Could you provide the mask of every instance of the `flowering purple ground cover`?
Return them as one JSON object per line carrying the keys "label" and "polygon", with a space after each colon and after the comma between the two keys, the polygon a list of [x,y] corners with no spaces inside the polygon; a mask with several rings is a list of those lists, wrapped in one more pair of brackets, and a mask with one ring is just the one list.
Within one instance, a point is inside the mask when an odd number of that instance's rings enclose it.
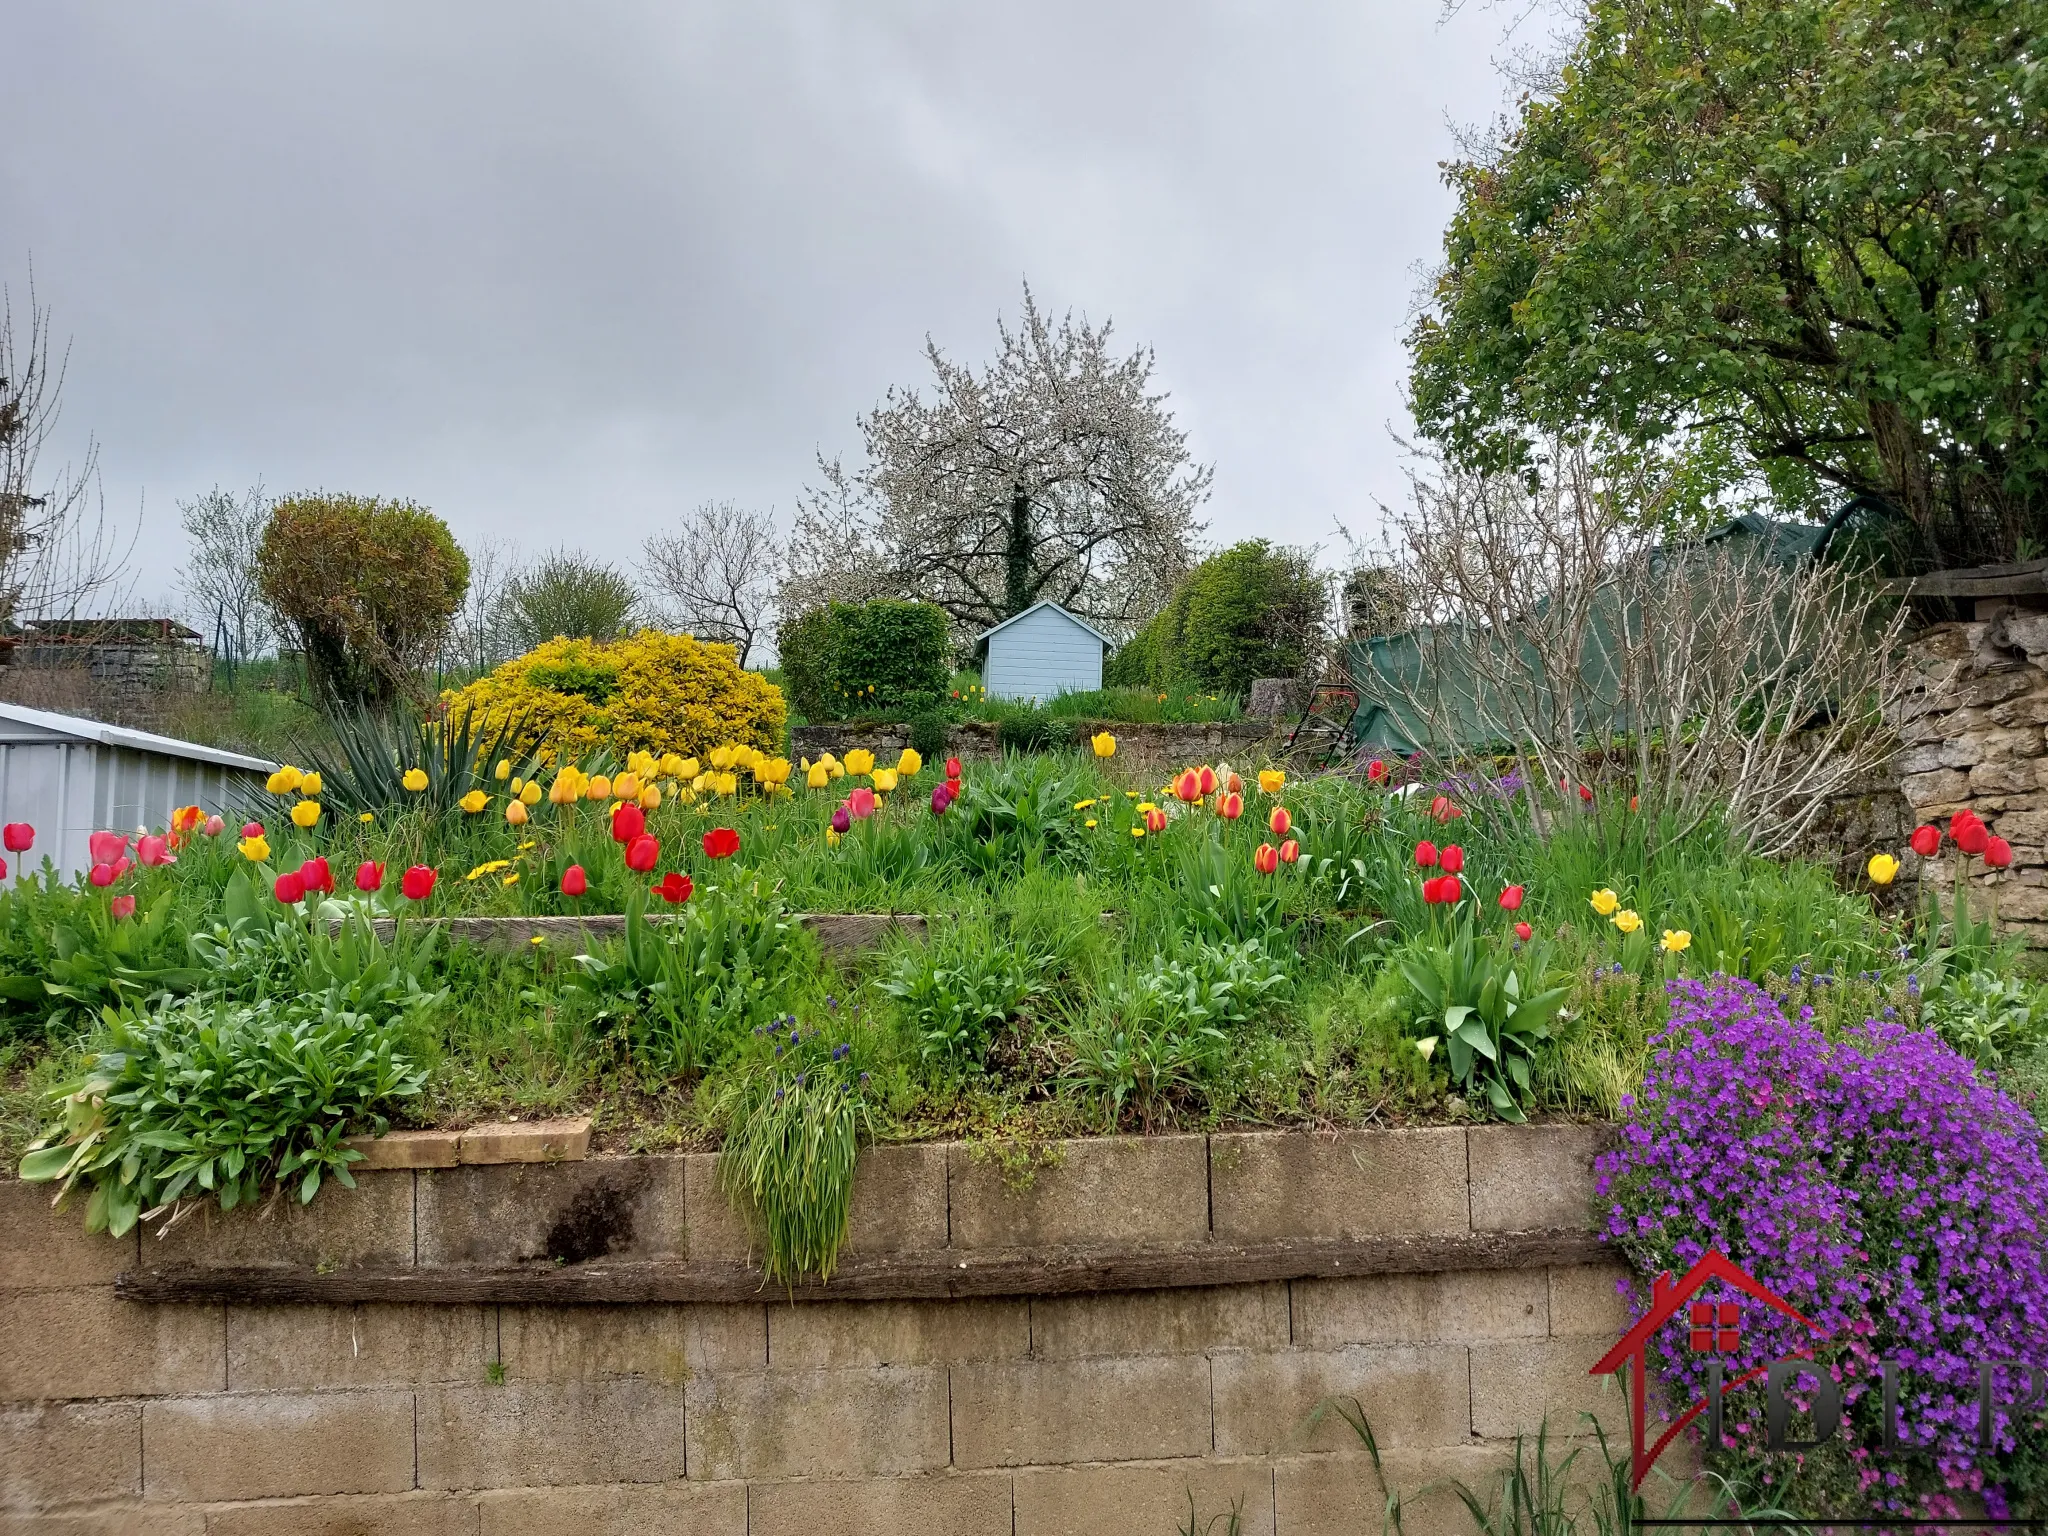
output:
{"label": "flowering purple ground cover", "polygon": [[[2017,1416],[2003,1409],[2024,1386],[2017,1369],[1996,1369],[1991,1448],[1979,1448],[1978,1362],[2005,1360],[2048,1369],[2048,1193],[2038,1128],[2020,1108],[1933,1034],[1879,1018],[1830,1042],[1814,1024],[1810,1007],[1788,1020],[1777,1001],[1753,984],[1721,977],[1670,983],[1671,1011],[1641,1092],[1630,1101],[1620,1146],[1599,1163],[1608,1234],[1643,1276],[1683,1271],[1716,1247],[1815,1322],[1824,1336],[1814,1355],[1843,1387],[1843,1429],[1828,1446],[1806,1453],[1766,1453],[1762,1384],[1728,1394],[1725,1432],[1739,1471],[1801,1513],[1957,1515],[1979,1498],[1990,1514],[2048,1512],[2048,1425],[2039,1407]],[[1740,1349],[1725,1359],[1728,1378],[1814,1345],[1803,1327],[1754,1305],[1743,1307]],[[1658,1334],[1651,1363],[1676,1404],[1702,1399],[1709,1355],[1690,1352],[1683,1314]],[[1884,1446],[1879,1361],[1899,1363],[1899,1448]],[[1638,1313],[1647,1302],[1647,1282],[1634,1288]]]}

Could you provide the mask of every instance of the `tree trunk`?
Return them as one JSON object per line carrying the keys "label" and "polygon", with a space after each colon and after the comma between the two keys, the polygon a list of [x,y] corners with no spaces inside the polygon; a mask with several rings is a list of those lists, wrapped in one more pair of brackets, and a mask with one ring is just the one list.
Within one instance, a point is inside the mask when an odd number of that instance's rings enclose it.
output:
{"label": "tree trunk", "polygon": [[1030,522],[1030,498],[1023,485],[1013,487],[1009,511],[1005,558],[1005,613],[1000,617],[1008,618],[1024,611],[1035,600],[1031,585],[1031,556],[1033,551]]}

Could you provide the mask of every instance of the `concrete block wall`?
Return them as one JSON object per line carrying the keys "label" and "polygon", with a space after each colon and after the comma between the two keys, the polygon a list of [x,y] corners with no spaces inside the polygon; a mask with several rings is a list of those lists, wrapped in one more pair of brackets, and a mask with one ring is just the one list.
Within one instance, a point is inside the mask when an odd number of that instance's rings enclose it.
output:
{"label": "concrete block wall", "polygon": [[[1237,1504],[1244,1531],[1277,1535],[1378,1529],[1382,1494],[1351,1431],[1311,1411],[1330,1396],[1356,1397],[1377,1430],[1391,1480],[1409,1494],[1443,1475],[1482,1479],[1514,1432],[1596,1411],[1613,1430],[1624,1424],[1618,1392],[1586,1370],[1624,1328],[1615,1267],[1597,1265],[968,1300],[597,1306],[259,1305],[236,1300],[152,1306],[119,1299],[113,1279],[138,1264],[221,1263],[313,1271],[739,1258],[750,1246],[703,1155],[379,1172],[268,1217],[193,1217],[167,1237],[86,1238],[72,1209],[51,1213],[46,1188],[0,1181],[0,1532],[193,1536],[487,1536],[661,1532],[748,1536],[913,1531],[919,1536],[1174,1532],[1194,1504],[1205,1518]],[[873,1149],[860,1164],[849,1249],[857,1254],[959,1253],[1040,1245],[1135,1250],[1264,1240],[1515,1231],[1590,1224],[1596,1128],[1532,1127],[1081,1140],[1048,1147],[1024,1169],[961,1144]],[[1441,1492],[1409,1510],[1416,1536],[1467,1528]]]}

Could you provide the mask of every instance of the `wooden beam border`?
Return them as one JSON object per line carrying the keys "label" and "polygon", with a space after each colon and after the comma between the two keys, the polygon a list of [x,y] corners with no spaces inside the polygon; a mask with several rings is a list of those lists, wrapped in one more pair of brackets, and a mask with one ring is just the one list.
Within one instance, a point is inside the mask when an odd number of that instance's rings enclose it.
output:
{"label": "wooden beam border", "polygon": [[1202,1244],[1155,1250],[944,1250],[846,1259],[828,1282],[808,1277],[790,1286],[775,1285],[752,1265],[678,1260],[596,1261],[573,1266],[365,1268],[322,1271],[314,1268],[182,1266],[126,1271],[116,1279],[116,1294],[141,1304],[224,1299],[247,1303],[582,1306],[656,1304],[722,1304],[778,1299],[800,1302],[911,1300],[1046,1296],[1206,1287],[1301,1279],[1582,1265],[1612,1257],[1595,1232],[1544,1228],[1526,1232],[1394,1235],[1354,1239]]}

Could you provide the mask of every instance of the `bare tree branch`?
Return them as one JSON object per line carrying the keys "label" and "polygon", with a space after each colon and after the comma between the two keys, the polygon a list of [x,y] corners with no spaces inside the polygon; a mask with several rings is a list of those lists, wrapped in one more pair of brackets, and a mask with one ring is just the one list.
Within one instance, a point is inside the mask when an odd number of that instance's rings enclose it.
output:
{"label": "bare tree branch", "polygon": [[644,547],[646,570],[665,624],[733,645],[742,668],[772,628],[777,594],[785,573],[785,549],[770,513],[725,502],[705,502],[688,512],[673,530],[650,537]]}

